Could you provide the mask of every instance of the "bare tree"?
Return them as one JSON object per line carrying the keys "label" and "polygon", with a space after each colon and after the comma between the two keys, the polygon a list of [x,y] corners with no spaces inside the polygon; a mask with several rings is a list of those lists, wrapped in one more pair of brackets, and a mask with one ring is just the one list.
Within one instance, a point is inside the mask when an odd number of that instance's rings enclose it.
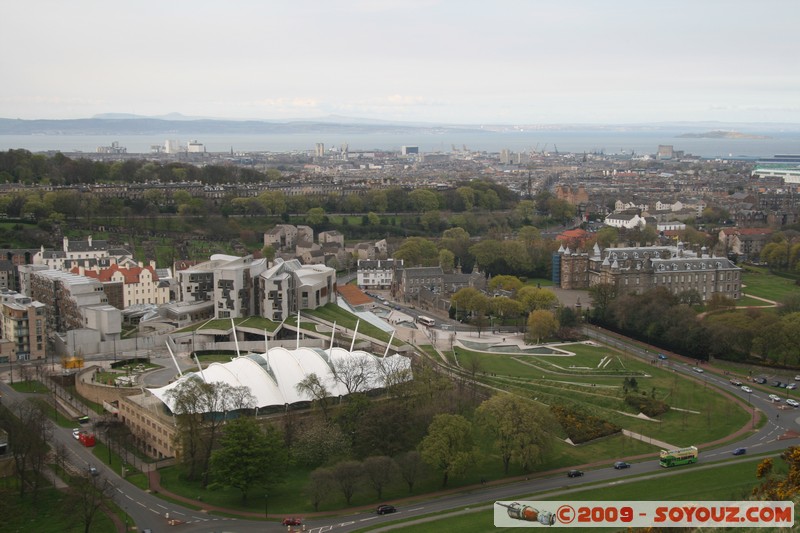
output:
{"label": "bare tree", "polygon": [[24,401],[12,404],[8,410],[0,410],[0,426],[7,432],[9,446],[14,463],[20,498],[24,497],[29,486],[33,489],[34,499],[38,494],[38,490],[40,486],[41,476],[49,450],[48,445],[51,433],[50,426],[42,406]]}
{"label": "bare tree", "polygon": [[409,488],[409,492],[413,492],[413,487],[416,481],[422,473],[424,467],[424,463],[421,455],[416,449],[402,454],[396,458],[396,464],[398,465],[401,476],[407,484]]}
{"label": "bare tree", "polygon": [[399,385],[412,379],[412,372],[410,367],[407,363],[406,359],[398,357],[385,357],[377,360],[377,370],[381,377],[385,388],[388,393]]}
{"label": "bare tree", "polygon": [[364,468],[361,462],[353,460],[349,460],[338,463],[333,467],[332,472],[334,481],[341,491],[345,498],[347,505],[350,505],[352,497],[360,485],[364,475]]}
{"label": "bare tree", "polygon": [[396,463],[389,456],[372,456],[365,459],[363,465],[363,469],[370,484],[375,491],[378,499],[382,499],[382,491],[393,479],[398,468]]}
{"label": "bare tree", "polygon": [[104,506],[105,502],[111,498],[113,494],[113,485],[104,477],[100,475],[94,475],[88,472],[73,479],[70,500],[72,504],[71,507],[76,518],[79,518],[82,523],[85,533],[89,533],[100,509]]}
{"label": "bare tree", "polygon": [[330,494],[335,486],[333,475],[330,469],[326,468],[318,468],[310,473],[309,482],[306,487],[307,492],[310,498],[315,512],[318,511],[320,503],[330,496]]}
{"label": "bare tree", "polygon": [[371,358],[366,357],[349,356],[345,358],[335,360],[333,366],[333,375],[335,380],[344,385],[348,393],[363,392],[372,380],[375,372]]}

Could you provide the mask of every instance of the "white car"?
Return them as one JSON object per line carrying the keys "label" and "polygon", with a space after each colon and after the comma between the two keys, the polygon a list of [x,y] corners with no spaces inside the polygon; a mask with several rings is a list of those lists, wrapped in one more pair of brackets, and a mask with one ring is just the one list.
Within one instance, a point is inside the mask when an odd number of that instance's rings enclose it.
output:
{"label": "white car", "polygon": [[797,401],[793,399],[787,399],[786,402],[789,405],[795,407],[800,407],[800,402]]}
{"label": "white car", "polygon": [[778,402],[782,399],[778,396],[774,394],[770,394],[768,398],[774,402]]}
{"label": "white car", "polygon": [[702,373],[705,371],[701,368],[697,367],[693,367],[693,371],[697,373]]}
{"label": "white car", "polygon": [[72,434],[75,439],[77,440],[79,439],[81,430],[78,428],[76,428],[72,430]]}
{"label": "white car", "polygon": [[793,390],[797,388],[797,384],[795,383],[791,383],[786,386],[786,389]]}
{"label": "white car", "polygon": [[741,389],[742,390],[747,393],[751,393],[753,392],[751,388],[747,386],[742,386]]}

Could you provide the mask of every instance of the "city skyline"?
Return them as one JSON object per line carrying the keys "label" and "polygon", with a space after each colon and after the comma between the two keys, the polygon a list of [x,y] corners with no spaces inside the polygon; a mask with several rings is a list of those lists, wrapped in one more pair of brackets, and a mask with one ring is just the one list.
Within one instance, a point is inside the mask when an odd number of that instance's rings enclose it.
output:
{"label": "city skyline", "polygon": [[228,4],[207,1],[162,3],[107,4],[92,0],[73,4],[51,1],[11,4],[5,9],[6,27],[0,41],[8,52],[0,60],[5,82],[0,95],[0,117],[28,119],[84,118],[105,113],[127,113],[150,116],[171,114],[234,119],[276,120],[307,119],[336,115],[378,120],[457,124],[643,123],[665,121],[800,122],[800,75],[790,65],[800,39],[793,27],[800,5],[784,0],[647,3],[625,0],[602,2],[579,0],[559,5],[534,1],[506,0],[493,2],[431,0],[318,2],[314,0],[286,3],[245,1]]}

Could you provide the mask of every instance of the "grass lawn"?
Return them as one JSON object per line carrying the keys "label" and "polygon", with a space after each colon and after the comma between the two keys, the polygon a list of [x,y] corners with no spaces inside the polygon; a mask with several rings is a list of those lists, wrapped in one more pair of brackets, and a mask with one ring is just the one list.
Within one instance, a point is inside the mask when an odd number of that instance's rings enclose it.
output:
{"label": "grass lawn", "polygon": [[[329,303],[322,307],[312,310],[305,310],[304,313],[332,323],[335,322],[338,327],[342,327],[353,330],[358,322],[359,332],[365,335],[379,340],[384,342],[388,342],[390,338],[390,334],[363,320],[359,322],[358,317],[337,306],[336,304]],[[392,342],[392,346],[402,346],[404,343],[399,339],[395,337]],[[287,319],[287,323],[295,324],[296,317]]]}
{"label": "grass lawn", "polygon": [[[631,431],[656,439],[680,446],[714,441],[735,431],[748,422],[749,414],[746,410],[719,394],[718,390],[703,380],[684,377],[671,369],[672,361],[656,365],[603,346],[592,346],[575,343],[561,347],[576,353],[574,357],[489,354],[456,348],[456,354],[461,367],[471,372],[473,358],[479,359],[477,377],[493,386],[513,391],[549,405],[560,403],[579,404],[582,409]],[[654,421],[634,417],[635,413],[623,400],[623,382],[626,376],[635,377],[638,387],[637,394],[653,396],[666,402],[672,409]],[[611,356],[611,362],[601,370],[597,370],[598,365],[606,356]]]}
{"label": "grass lawn", "polygon": [[[679,475],[670,475],[666,472],[654,479],[636,481],[635,479],[622,481],[613,485],[580,491],[570,491],[568,495],[548,495],[524,496],[514,499],[522,501],[542,501],[567,499],[577,501],[627,501],[660,500],[734,501],[746,499],[757,482],[755,475],[757,461],[735,461],[731,465],[707,470],[696,469],[692,472],[683,472]],[[394,530],[418,533],[437,533],[441,531],[458,531],[462,533],[481,533],[494,530],[494,509],[483,506],[480,510],[473,512],[465,511],[454,516],[447,516],[431,522],[410,524],[406,527]],[[598,528],[569,528],[570,531],[598,531]],[[779,460],[776,464],[776,471],[785,472],[785,465]],[[530,531],[530,528],[503,528],[503,531]],[[376,528],[366,528],[358,531],[368,531]],[[494,502],[485,502],[489,505]]]}
{"label": "grass lawn", "polygon": [[742,274],[742,293],[780,302],[790,294],[800,292],[800,286],[796,285],[794,280],[782,277],[772,274],[766,268],[748,267]]}
{"label": "grass lawn", "polygon": [[18,381],[9,385],[16,391],[23,393],[46,393],[50,391],[47,386],[41,382],[37,380],[28,380],[26,381]]}
{"label": "grass lawn", "polygon": [[[83,533],[84,527],[80,513],[76,510],[77,502],[62,491],[50,488],[41,490],[35,504],[29,494],[27,499],[21,501],[17,496],[17,491],[9,488],[10,478],[5,478],[2,482],[4,497],[2,523],[0,530],[11,532],[62,533]],[[90,530],[93,533],[116,533],[116,528],[110,518],[104,512],[98,512],[92,522]]]}

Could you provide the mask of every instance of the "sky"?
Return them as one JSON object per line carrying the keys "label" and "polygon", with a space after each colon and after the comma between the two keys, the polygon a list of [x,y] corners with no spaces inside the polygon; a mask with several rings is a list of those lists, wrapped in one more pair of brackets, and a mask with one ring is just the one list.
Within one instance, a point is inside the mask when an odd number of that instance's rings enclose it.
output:
{"label": "sky", "polygon": [[283,120],[336,116],[446,124],[591,124],[693,121],[800,123],[800,2],[793,0],[457,0],[190,0],[115,2],[90,0],[18,0],[4,3],[0,36],[0,117],[28,119],[86,118],[106,112],[156,116],[172,113],[200,117]]}

